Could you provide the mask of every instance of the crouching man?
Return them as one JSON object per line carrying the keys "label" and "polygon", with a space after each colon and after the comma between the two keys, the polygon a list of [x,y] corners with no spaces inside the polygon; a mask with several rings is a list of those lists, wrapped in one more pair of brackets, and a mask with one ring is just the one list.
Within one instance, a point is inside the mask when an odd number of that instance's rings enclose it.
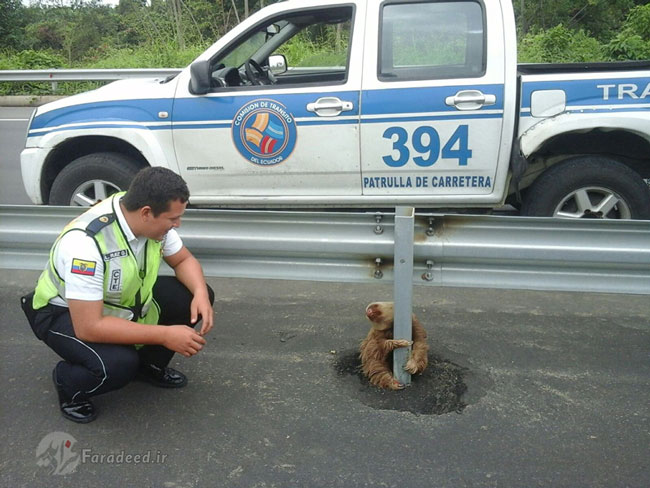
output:
{"label": "crouching man", "polygon": [[[71,421],[85,423],[93,421],[97,416],[91,397],[121,388],[136,377],[160,387],[179,388],[188,383],[185,375],[167,366],[175,351],[187,357],[198,353],[206,343],[203,336],[212,329],[214,293],[206,284],[200,264],[183,244],[175,229],[179,226],[189,198],[188,188],[180,176],[165,168],[153,167],[139,171],[126,193],[118,193],[97,204],[66,226],[53,245],[47,266],[41,275],[34,291],[21,299],[23,309],[35,334],[63,359],[55,367],[52,374],[63,416]],[[175,276],[157,277],[161,258],[174,270]],[[192,329],[201,321],[199,333]]]}

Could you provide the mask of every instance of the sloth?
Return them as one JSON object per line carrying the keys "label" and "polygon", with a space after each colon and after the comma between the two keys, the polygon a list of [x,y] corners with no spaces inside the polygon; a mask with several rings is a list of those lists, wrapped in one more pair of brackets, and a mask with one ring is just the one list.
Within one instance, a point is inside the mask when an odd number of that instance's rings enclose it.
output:
{"label": "sloth", "polygon": [[366,315],[372,326],[367,336],[362,342],[360,348],[360,357],[363,374],[368,378],[371,384],[386,389],[396,390],[403,389],[405,385],[401,383],[393,377],[392,368],[392,352],[395,348],[413,346],[410,355],[404,369],[412,374],[422,373],[428,364],[427,354],[429,347],[426,341],[427,337],[426,332],[414,314],[412,318],[412,342],[404,340],[393,339],[394,312],[394,302],[376,302],[368,305],[366,309]]}

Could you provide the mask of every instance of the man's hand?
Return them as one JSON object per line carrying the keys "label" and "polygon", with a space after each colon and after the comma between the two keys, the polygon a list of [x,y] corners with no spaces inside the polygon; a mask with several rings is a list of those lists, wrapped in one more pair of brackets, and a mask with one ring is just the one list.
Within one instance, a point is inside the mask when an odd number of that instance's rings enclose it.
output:
{"label": "man's hand", "polygon": [[164,258],[168,265],[173,268],[177,279],[182,283],[193,293],[194,297],[190,306],[190,312],[191,324],[196,324],[200,314],[203,321],[201,329],[199,333],[203,336],[208,333],[213,326],[213,309],[208,296],[207,288],[201,267],[199,263],[184,245],[179,252],[170,256]]}
{"label": "man's hand", "polygon": [[183,325],[173,325],[171,326],[165,326],[163,329],[165,334],[162,345],[167,348],[181,354],[186,357],[189,357],[198,353],[206,342],[207,341],[190,327]]}
{"label": "man's hand", "polygon": [[195,294],[190,306],[191,320],[192,325],[196,323],[200,315],[202,319],[202,324],[200,332],[201,337],[208,333],[213,326],[214,315],[212,306],[211,306],[207,292]]}

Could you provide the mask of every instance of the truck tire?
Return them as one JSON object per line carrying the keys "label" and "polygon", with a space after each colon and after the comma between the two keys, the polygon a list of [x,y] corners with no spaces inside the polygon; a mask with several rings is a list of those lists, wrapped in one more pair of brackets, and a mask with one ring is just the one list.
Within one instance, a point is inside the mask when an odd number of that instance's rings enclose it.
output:
{"label": "truck tire", "polygon": [[68,165],[57,175],[51,188],[49,200],[49,205],[76,206],[89,206],[116,193],[127,189],[131,181],[141,168],[136,162],[123,154],[106,152],[107,153],[95,153],[80,157]]}
{"label": "truck tire", "polygon": [[551,216],[563,218],[637,219],[650,219],[650,189],[640,175],[625,165],[613,159],[591,156],[584,156],[571,159],[553,166],[541,175],[526,192],[520,215],[533,216]]}

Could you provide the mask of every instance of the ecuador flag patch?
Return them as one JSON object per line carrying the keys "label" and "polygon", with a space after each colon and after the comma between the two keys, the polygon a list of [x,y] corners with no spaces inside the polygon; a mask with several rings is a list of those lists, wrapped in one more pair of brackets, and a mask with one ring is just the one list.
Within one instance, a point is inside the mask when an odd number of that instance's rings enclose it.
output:
{"label": "ecuador flag patch", "polygon": [[96,267],[96,262],[83,260],[77,258],[73,258],[72,263],[72,267],[71,272],[75,274],[79,274],[83,275],[94,276]]}

